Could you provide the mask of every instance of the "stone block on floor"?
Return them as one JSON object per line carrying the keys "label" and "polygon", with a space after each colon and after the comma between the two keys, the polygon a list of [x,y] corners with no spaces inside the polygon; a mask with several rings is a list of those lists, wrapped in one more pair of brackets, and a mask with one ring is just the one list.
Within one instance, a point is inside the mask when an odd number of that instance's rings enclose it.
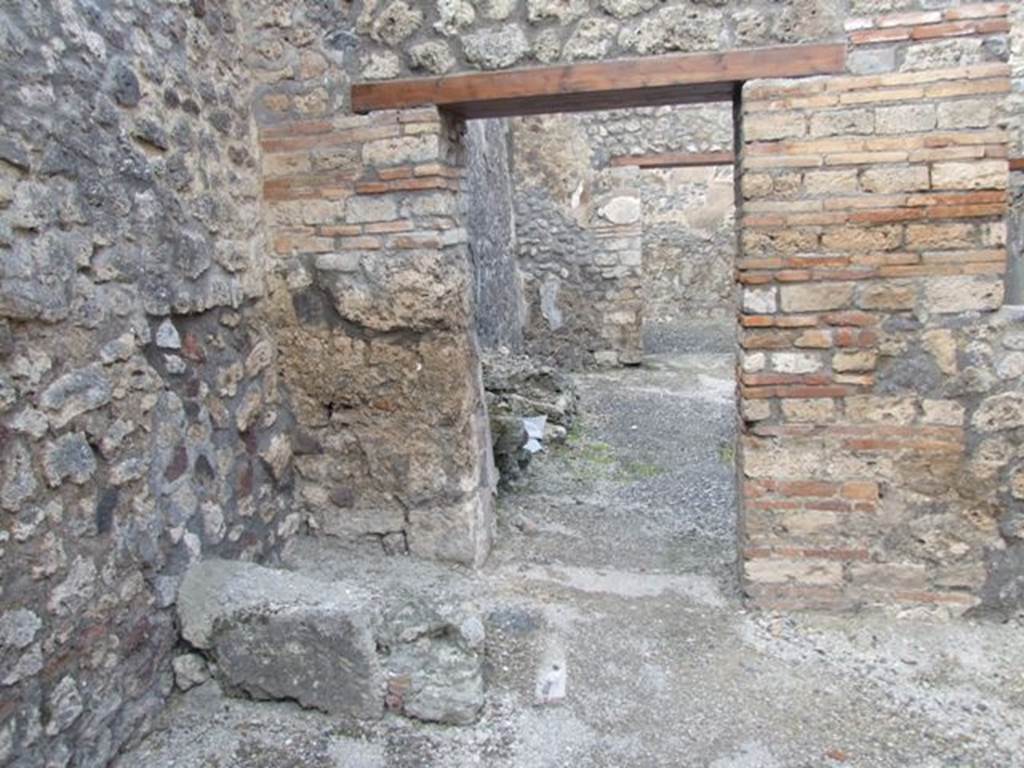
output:
{"label": "stone block on floor", "polygon": [[374,639],[374,614],[367,596],[350,585],[322,583],[288,571],[277,571],[246,562],[210,560],[191,568],[181,586],[177,605],[183,638],[214,660],[218,676],[225,687],[259,699],[297,701],[300,705],[335,714],[365,719],[383,715],[383,680]]}

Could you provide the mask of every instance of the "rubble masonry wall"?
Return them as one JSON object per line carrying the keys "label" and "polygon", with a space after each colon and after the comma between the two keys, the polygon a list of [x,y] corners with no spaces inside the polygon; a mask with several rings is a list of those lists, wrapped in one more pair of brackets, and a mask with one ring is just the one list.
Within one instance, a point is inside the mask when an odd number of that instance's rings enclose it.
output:
{"label": "rubble masonry wall", "polygon": [[59,3],[8,3],[0,13],[0,76],[5,84],[0,107],[0,551],[0,764],[22,766],[102,766],[161,709],[172,686],[170,660],[178,635],[172,616],[177,585],[189,562],[210,555],[258,560],[268,557],[303,524],[291,503],[292,417],[277,372],[275,344],[258,314],[267,259],[261,227],[259,155],[251,112],[252,81],[244,62],[245,34],[234,4],[159,4],[120,0],[98,7]]}
{"label": "rubble masonry wall", "polygon": [[[264,560],[302,527],[425,556],[476,564],[488,553],[492,478],[472,319],[462,129],[430,109],[352,116],[348,86],[359,79],[810,40],[850,40],[850,78],[747,85],[743,156],[744,405],[748,589],[764,604],[1019,606],[1021,598],[1021,324],[1000,305],[1007,234],[1006,147],[1020,141],[1019,111],[1004,112],[1021,94],[1020,24],[1007,36],[1007,5],[905,0],[656,3],[651,0],[488,0],[209,3],[116,3],[84,7],[42,1],[5,6],[2,16],[4,96],[0,119],[0,505],[4,510],[0,759],[40,765],[103,765],[166,701],[175,631],[169,615],[177,581],[189,560],[210,554]],[[924,16],[879,20],[895,10]]]}
{"label": "rubble masonry wall", "polygon": [[[527,304],[527,346],[533,354],[570,368],[638,361],[643,349],[642,326],[651,323],[682,324],[688,320],[735,316],[735,246],[733,166],[694,168],[654,169],[616,166],[615,160],[631,156],[728,150],[733,143],[731,103],[699,106],[649,108],[518,118],[512,120],[512,158],[518,258]],[[610,248],[606,233],[613,218],[620,224],[611,231],[630,238],[626,250]]]}

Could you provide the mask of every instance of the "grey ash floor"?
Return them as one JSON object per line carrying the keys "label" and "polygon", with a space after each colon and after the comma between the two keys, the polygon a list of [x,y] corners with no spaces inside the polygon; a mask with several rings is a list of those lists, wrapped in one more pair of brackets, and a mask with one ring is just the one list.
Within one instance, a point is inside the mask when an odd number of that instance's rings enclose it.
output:
{"label": "grey ash floor", "polygon": [[736,538],[736,477],[734,464],[737,422],[735,399],[735,360],[731,338],[714,324],[701,328],[697,352],[673,350],[647,355],[641,367],[584,373],[575,377],[580,397],[580,415],[565,447],[557,447],[534,463],[522,485],[500,499],[500,519],[510,527],[527,532],[525,536],[502,536],[495,555],[497,562],[563,563],[569,565],[671,574],[694,573],[717,576],[727,591],[735,584]]}
{"label": "grey ash floor", "polygon": [[[425,595],[479,609],[488,629],[488,701],[479,724],[465,728],[429,726],[394,717],[357,726],[285,703],[260,703],[224,697],[212,683],[178,698],[143,744],[117,762],[118,768],[465,768],[637,768],[707,766],[714,768],[808,768],[823,766],[923,768],[1024,766],[1024,628],[1019,624],[952,622],[921,614],[840,616],[762,614],[745,610],[735,587],[735,504],[731,446],[735,428],[728,330],[694,354],[679,348],[660,351],[638,369],[581,376],[584,418],[568,445],[543,457],[524,486],[501,500],[498,546],[486,567],[476,574],[401,558],[388,561],[301,539],[286,554],[284,565],[324,580],[359,578],[385,591],[390,583],[419,584]],[[536,706],[536,680],[554,661],[567,671],[567,696],[556,705]]]}

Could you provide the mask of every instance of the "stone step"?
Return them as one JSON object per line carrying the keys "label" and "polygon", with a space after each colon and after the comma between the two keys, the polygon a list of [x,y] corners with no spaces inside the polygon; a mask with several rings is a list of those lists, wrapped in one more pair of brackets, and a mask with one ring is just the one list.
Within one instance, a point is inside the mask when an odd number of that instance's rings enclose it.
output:
{"label": "stone step", "polygon": [[353,719],[378,719],[386,709],[425,721],[459,724],[474,722],[483,704],[483,665],[484,629],[480,619],[457,608],[435,605],[423,596],[401,591],[384,600],[353,581],[322,581],[297,573],[236,561],[208,560],[191,568],[179,591],[177,607],[183,639],[208,658],[217,680],[230,692],[263,700],[294,700],[302,706]]}

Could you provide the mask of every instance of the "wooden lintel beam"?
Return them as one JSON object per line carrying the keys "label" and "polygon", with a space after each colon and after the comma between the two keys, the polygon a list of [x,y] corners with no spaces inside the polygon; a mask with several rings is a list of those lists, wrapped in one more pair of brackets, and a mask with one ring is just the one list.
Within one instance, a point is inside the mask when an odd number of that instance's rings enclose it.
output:
{"label": "wooden lintel beam", "polygon": [[845,67],[845,46],[841,44],[816,44],[733,50],[725,52],[683,54],[447,76],[354,84],[351,93],[352,110],[357,113],[433,105],[467,117],[524,114],[525,110],[555,112],[631,107],[654,103],[677,103],[688,93],[698,95],[690,100],[719,101],[739,83],[752,79],[797,77],[843,72]]}
{"label": "wooden lintel beam", "polygon": [[1011,171],[1024,171],[1024,158],[1013,158],[1009,160],[1009,167]]}
{"label": "wooden lintel beam", "polygon": [[730,102],[734,96],[730,84],[705,85],[665,87],[598,93],[504,99],[450,104],[443,107],[447,112],[467,119],[521,116],[525,115],[590,111],[615,109],[627,106],[634,107],[693,104],[698,103]]}
{"label": "wooden lintel beam", "polygon": [[615,157],[610,160],[610,166],[636,166],[649,169],[689,167],[700,167],[724,165],[731,165],[735,163],[735,154],[731,151],[715,151],[702,153],[666,153]]}

